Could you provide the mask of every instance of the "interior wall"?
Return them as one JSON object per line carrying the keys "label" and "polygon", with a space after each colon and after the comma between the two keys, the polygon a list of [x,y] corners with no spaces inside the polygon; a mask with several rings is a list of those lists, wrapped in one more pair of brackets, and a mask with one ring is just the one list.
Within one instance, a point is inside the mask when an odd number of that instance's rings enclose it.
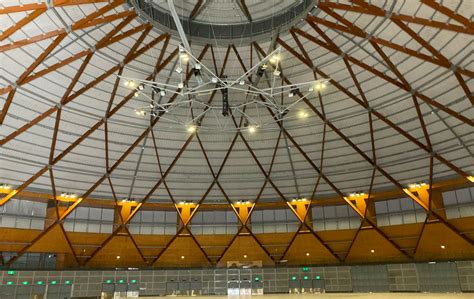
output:
{"label": "interior wall", "polygon": [[[295,281],[313,280],[317,277],[324,282],[326,292],[397,292],[401,291],[422,292],[474,292],[474,261],[458,261],[454,262],[439,262],[435,264],[419,263],[320,267],[291,267],[240,269],[200,269],[178,270],[141,270],[119,271],[16,271],[12,274],[5,271],[0,271],[0,298],[13,298],[17,295],[27,296],[45,287],[56,292],[62,291],[62,296],[69,291],[75,297],[98,296],[104,287],[114,285],[123,287],[128,284],[135,288],[139,288],[141,296],[152,295],[165,295],[167,283],[191,282],[202,284],[202,294],[226,295],[228,283],[243,280],[263,282],[264,293],[288,293],[290,284]],[[43,284],[37,285],[40,280]],[[53,280],[58,283],[53,285]]]}

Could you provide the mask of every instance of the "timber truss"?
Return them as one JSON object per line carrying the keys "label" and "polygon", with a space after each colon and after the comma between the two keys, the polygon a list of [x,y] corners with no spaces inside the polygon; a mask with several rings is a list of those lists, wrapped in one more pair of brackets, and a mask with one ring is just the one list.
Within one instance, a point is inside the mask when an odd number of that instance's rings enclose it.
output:
{"label": "timber truss", "polygon": [[[168,167],[164,169],[156,142],[154,128],[166,111],[161,110],[150,120],[150,124],[122,154],[115,162],[109,161],[108,146],[108,120],[134,98],[134,90],[120,100],[116,95],[124,68],[136,59],[153,48],[161,50],[153,70],[143,81],[153,81],[179,54],[179,47],[169,50],[170,36],[165,33],[145,43],[152,29],[151,25],[144,24],[122,31],[136,16],[135,12],[127,10],[111,13],[123,4],[123,0],[106,1],[98,0],[66,1],[56,0],[50,6],[43,3],[36,3],[0,8],[0,15],[27,12],[25,17],[0,35],[0,41],[4,41],[50,9],[61,6],[97,3],[102,8],[70,25],[68,29],[62,29],[0,45],[0,52],[5,52],[43,41],[52,42],[14,82],[0,88],[0,94],[5,95],[0,120],[1,125],[10,117],[9,110],[18,88],[74,62],[82,60],[80,67],[58,103],[24,125],[2,137],[0,145],[4,146],[49,117],[56,118],[48,163],[20,185],[8,192],[0,200],[0,206],[19,195],[41,176],[48,175],[51,181],[52,201],[56,208],[55,220],[5,264],[10,266],[52,230],[59,228],[63,232],[78,266],[87,265],[115,236],[128,235],[147,266],[154,266],[178,238],[191,237],[211,265],[217,265],[240,236],[251,236],[274,264],[285,260],[293,241],[301,234],[310,234],[336,262],[344,262],[346,255],[338,254],[326,244],[319,232],[315,231],[310,223],[310,209],[322,181],[330,186],[338,198],[354,210],[362,222],[350,246],[362,230],[373,230],[403,256],[410,260],[418,250],[405,250],[377,226],[371,200],[376,177],[382,177],[424,209],[426,216],[425,224],[434,221],[442,224],[472,247],[474,241],[447,220],[445,215],[433,208],[432,188],[434,177],[435,160],[467,182],[474,182],[474,177],[434,149],[420,106],[420,101],[472,129],[474,124],[472,119],[415,89],[387,53],[387,49],[422,60],[452,73],[470,105],[474,105],[473,97],[467,82],[474,77],[473,71],[455,65],[409,26],[416,24],[439,30],[465,34],[472,39],[474,24],[467,18],[432,0],[421,0],[422,4],[447,16],[452,21],[440,22],[409,15],[395,14],[361,0],[352,0],[350,4],[343,4],[338,1],[319,1],[320,16],[309,16],[304,20],[314,31],[304,31],[295,27],[290,30],[289,39],[277,38],[274,42],[290,53],[314,75],[314,79],[331,77],[319,67],[308,48],[308,43],[341,58],[357,90],[350,91],[335,79],[329,79],[329,85],[367,111],[372,149],[367,153],[345,134],[326,116],[324,95],[318,92],[319,106],[315,105],[301,92],[297,91],[298,96],[324,125],[324,137],[330,129],[345,144],[373,168],[371,181],[364,193],[355,198],[343,192],[327,174],[324,162],[324,148],[327,141],[323,136],[320,163],[315,162],[297,141],[270,106],[265,107],[280,128],[273,152],[270,166],[265,168],[245,134],[237,130],[219,167],[212,164],[206,150],[207,146],[197,130],[189,135]],[[109,185],[119,219],[112,234],[88,256],[77,255],[63,225],[65,219],[79,207],[83,205],[98,186],[105,183]],[[104,172],[89,189],[65,205],[59,198],[60,191],[55,188],[55,166],[75,148],[103,126],[106,157]],[[164,186],[179,216],[180,227],[161,252],[153,257],[145,257],[127,226],[160,186]],[[396,131],[405,141],[426,152],[429,160],[429,175],[425,186],[409,187],[396,180],[385,167],[377,163],[375,128],[375,121]],[[249,221],[267,185],[271,187],[294,214],[301,224],[283,254],[274,257],[252,231]],[[225,201],[238,217],[240,228],[220,256],[213,259],[207,254],[189,228],[192,218],[205,204],[206,197],[216,185]],[[104,116],[64,150],[55,155],[55,149],[63,108],[113,75],[116,79]],[[127,156],[147,138],[151,139],[160,173],[160,177],[146,195],[126,210],[114,190],[113,175]],[[410,94],[424,137],[421,141],[372,106],[355,69],[357,67]],[[212,176],[212,182],[199,200],[184,208],[174,197],[167,183],[167,178],[182,155],[193,140],[197,142]],[[271,176],[279,144],[286,139],[316,172],[314,189],[307,202],[293,203]],[[231,200],[219,178],[237,142],[241,142],[246,148],[265,180],[258,194],[248,204],[236,203]],[[85,50],[36,72],[36,70],[71,32],[117,20],[121,21],[90,50]],[[73,90],[89,62],[98,51],[127,37],[137,35],[136,39],[123,60],[77,90]],[[395,24],[421,46],[423,51],[409,48],[365,31],[343,16],[346,11],[357,14],[386,17],[388,22]],[[394,77],[371,66],[343,51],[327,33],[327,29],[337,33],[366,39],[371,48],[389,68]],[[234,55],[251,85],[256,85],[262,75],[247,72],[252,64],[243,61],[236,46],[231,44],[227,48],[220,71],[215,70],[219,77],[223,76],[230,55]],[[265,57],[270,53],[263,50],[258,42],[249,44],[251,56]],[[209,52],[214,59],[214,47],[207,43],[196,58],[200,62]],[[229,114],[235,128],[241,127],[246,117]],[[294,84],[285,74],[283,67],[279,65],[280,76],[284,84],[290,86]],[[206,116],[193,108],[194,122],[200,125]],[[182,89],[178,87],[167,103],[174,103]],[[213,89],[206,103],[211,106],[218,90]],[[184,83],[193,77],[193,70],[185,70]],[[197,14],[203,1],[199,1],[191,17]],[[269,63],[269,72],[276,68]],[[268,100],[259,95],[261,103]],[[245,1],[241,1],[242,6],[245,12]]]}

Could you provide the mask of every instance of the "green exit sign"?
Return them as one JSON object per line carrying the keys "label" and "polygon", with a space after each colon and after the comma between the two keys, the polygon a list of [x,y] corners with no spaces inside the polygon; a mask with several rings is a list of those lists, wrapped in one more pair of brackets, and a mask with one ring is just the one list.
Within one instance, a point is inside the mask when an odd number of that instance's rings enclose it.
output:
{"label": "green exit sign", "polygon": [[255,277],[254,280],[256,281],[260,281],[260,277]]}
{"label": "green exit sign", "polygon": [[119,285],[120,284],[123,284],[125,281],[122,279],[118,280]]}
{"label": "green exit sign", "polygon": [[310,278],[308,276],[304,276],[303,278],[304,280],[308,280]]}
{"label": "green exit sign", "polygon": [[308,272],[309,271],[309,267],[303,267],[303,272]]}
{"label": "green exit sign", "polygon": [[316,276],[316,280],[320,280],[322,278],[320,276]]}
{"label": "green exit sign", "polygon": [[23,281],[22,283],[23,285],[27,285],[30,283],[27,281]]}
{"label": "green exit sign", "polygon": [[70,285],[71,283],[71,281],[70,280],[66,280],[65,283],[66,285]]}
{"label": "green exit sign", "polygon": [[56,285],[58,283],[56,282],[58,281],[55,280],[51,281],[52,286],[53,285]]}
{"label": "green exit sign", "polygon": [[13,281],[9,281],[8,280],[7,285],[13,285]]}
{"label": "green exit sign", "polygon": [[12,270],[8,270],[7,273],[9,275],[14,275],[15,273],[16,272]]}
{"label": "green exit sign", "polygon": [[111,281],[113,280],[109,279],[105,281],[105,283],[110,284],[113,282]]}
{"label": "green exit sign", "polygon": [[291,278],[292,280],[296,280],[298,278],[296,276],[292,276]]}
{"label": "green exit sign", "polygon": [[37,281],[38,286],[39,285],[43,285],[44,284],[43,281]]}
{"label": "green exit sign", "polygon": [[137,283],[137,280],[133,279],[130,281],[130,283],[135,284]]}

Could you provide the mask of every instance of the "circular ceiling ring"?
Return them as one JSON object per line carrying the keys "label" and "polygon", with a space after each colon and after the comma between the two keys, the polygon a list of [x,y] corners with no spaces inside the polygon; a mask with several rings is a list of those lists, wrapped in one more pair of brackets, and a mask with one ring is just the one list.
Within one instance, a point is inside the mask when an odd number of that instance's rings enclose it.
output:
{"label": "circular ceiling ring", "polygon": [[[251,40],[249,41],[263,40],[272,36],[275,31],[285,31],[302,20],[310,12],[316,9],[315,0],[301,0],[300,2],[292,6],[286,11],[258,20],[250,22],[229,24],[217,24],[205,23],[187,18],[181,18],[184,31],[195,42],[207,43],[210,40]],[[176,26],[170,13],[161,8],[154,5],[152,1],[146,0],[127,0],[128,4],[135,8],[138,14],[142,20],[149,22],[162,31],[169,32],[177,36],[178,35]]]}

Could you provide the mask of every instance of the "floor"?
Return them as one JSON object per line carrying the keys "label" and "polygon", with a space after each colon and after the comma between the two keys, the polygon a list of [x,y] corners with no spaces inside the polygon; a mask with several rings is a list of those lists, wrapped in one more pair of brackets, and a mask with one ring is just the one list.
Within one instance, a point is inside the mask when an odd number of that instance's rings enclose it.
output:
{"label": "floor", "polygon": [[[377,299],[403,299],[407,298],[422,299],[429,299],[433,298],[438,299],[465,298],[472,298],[474,297],[472,293],[459,294],[459,293],[434,294],[424,293],[348,293],[336,294],[332,293],[330,294],[317,294],[297,295],[281,294],[275,295],[253,296],[237,297],[239,296],[206,296],[192,297],[176,296],[176,298],[188,298],[211,299],[220,299],[247,298],[278,299],[289,298],[302,299],[317,298],[340,299],[351,298],[358,299],[362,298]],[[149,299],[155,298],[157,299],[162,297],[146,297]]]}

